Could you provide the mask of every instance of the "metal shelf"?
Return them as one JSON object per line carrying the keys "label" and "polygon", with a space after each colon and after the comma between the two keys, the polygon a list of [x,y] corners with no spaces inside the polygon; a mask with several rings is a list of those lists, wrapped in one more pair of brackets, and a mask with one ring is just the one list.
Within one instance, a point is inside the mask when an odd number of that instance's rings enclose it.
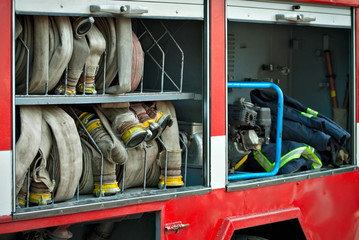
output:
{"label": "metal shelf", "polygon": [[129,102],[151,101],[174,100],[201,100],[202,98],[201,94],[189,93],[170,92],[162,93],[155,92],[151,93],[130,93],[114,95],[107,94],[101,95],[81,95],[73,96],[45,95],[16,95],[15,102],[16,105],[37,105],[70,104],[80,104],[103,103]]}

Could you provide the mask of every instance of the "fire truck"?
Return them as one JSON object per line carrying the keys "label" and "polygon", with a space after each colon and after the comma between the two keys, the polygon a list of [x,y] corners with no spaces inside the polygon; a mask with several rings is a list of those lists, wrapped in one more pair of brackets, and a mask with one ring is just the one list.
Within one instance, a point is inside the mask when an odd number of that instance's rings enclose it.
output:
{"label": "fire truck", "polygon": [[357,31],[359,1],[353,0],[126,0],[121,1],[101,0],[48,0],[2,0],[0,6],[1,31],[0,82],[1,121],[0,128],[0,188],[2,195],[0,207],[0,239],[283,239],[359,239],[359,193],[357,121]]}

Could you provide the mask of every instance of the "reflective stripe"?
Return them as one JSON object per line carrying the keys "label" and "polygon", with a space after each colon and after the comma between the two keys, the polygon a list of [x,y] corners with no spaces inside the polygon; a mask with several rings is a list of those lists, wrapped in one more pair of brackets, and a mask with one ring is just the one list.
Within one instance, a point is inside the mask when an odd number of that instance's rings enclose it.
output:
{"label": "reflective stripe", "polygon": [[259,149],[256,153],[256,151],[252,152],[254,153],[254,157],[261,166],[268,172],[271,170],[274,165],[274,164],[271,163],[263,154]]}
{"label": "reflective stripe", "polygon": [[319,116],[318,115],[318,112],[310,108],[307,108],[307,113],[313,115],[315,117]]}
{"label": "reflective stripe", "polygon": [[305,150],[307,148],[304,146],[302,147],[300,147],[293,150],[281,157],[281,162],[280,167],[284,166],[285,164],[291,160],[296,158],[300,158],[300,157]]}
{"label": "reflective stripe", "polygon": [[[314,153],[315,149],[313,147],[306,145],[307,146],[300,147],[293,150],[281,157],[280,166],[281,167],[282,167],[291,160],[300,158],[302,156],[307,159],[313,162],[312,165],[314,169],[318,169],[322,167],[322,163],[318,156]],[[264,155],[259,149],[258,151],[254,152],[253,151],[254,157],[257,161],[267,172],[271,171],[275,164],[276,163],[271,163]]]}
{"label": "reflective stripe", "polygon": [[318,156],[314,153],[315,149],[312,147],[310,147],[305,149],[307,154],[302,155],[305,157],[309,157],[306,159],[313,161],[312,165],[314,169],[318,169],[321,168],[322,164],[322,163]]}
{"label": "reflective stripe", "polygon": [[309,118],[313,117],[314,115],[307,113],[301,112],[301,116],[302,115]]}

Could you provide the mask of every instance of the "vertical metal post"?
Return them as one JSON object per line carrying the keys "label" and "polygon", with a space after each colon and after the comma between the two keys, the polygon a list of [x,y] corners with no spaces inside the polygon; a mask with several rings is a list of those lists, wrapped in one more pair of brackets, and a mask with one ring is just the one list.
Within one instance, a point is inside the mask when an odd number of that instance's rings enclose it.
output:
{"label": "vertical metal post", "polygon": [[164,189],[166,189],[167,181],[167,172],[168,168],[167,170],[168,166],[168,151],[164,143],[160,137],[158,137],[158,139],[164,148],[165,150],[165,169],[164,184]]}
{"label": "vertical metal post", "polygon": [[82,95],[85,96],[86,81],[86,77],[87,69],[86,63],[84,67],[83,80],[83,91]]}
{"label": "vertical metal post", "polygon": [[30,207],[29,206],[29,202],[30,188],[31,177],[30,168],[28,168],[27,179],[27,187],[26,202],[26,208]]}
{"label": "vertical metal post", "polygon": [[123,164],[123,169],[122,182],[121,193],[125,192],[124,191],[125,185],[125,178],[126,166],[127,165]]}
{"label": "vertical metal post", "polygon": [[[68,66],[67,64],[65,71],[65,90],[64,95],[67,96],[67,92],[68,78]],[[48,87],[48,83],[47,85],[47,89]],[[47,93],[48,91],[48,89],[46,91]]]}
{"label": "vertical metal post", "polygon": [[103,80],[104,78],[103,83],[103,88],[102,95],[105,95],[105,91],[106,85],[105,87],[106,81],[106,74],[107,74],[106,72],[107,68],[106,70],[107,66],[107,52],[105,49],[104,54],[104,75]]}
{"label": "vertical metal post", "polygon": [[144,180],[143,191],[147,190],[146,189],[146,179],[147,175],[146,177],[147,171],[147,154],[146,147],[148,146],[144,146],[143,149],[145,154],[144,159]]}
{"label": "vertical metal post", "polygon": [[187,169],[188,153],[188,148],[183,138],[182,139],[182,135],[180,135],[180,140],[182,143],[185,149],[185,159],[184,174],[184,186],[186,186],[187,180]]}
{"label": "vertical metal post", "polygon": [[[55,163],[55,159],[51,153],[50,151],[50,156],[52,159],[53,164],[52,167],[52,180],[56,179],[55,178],[55,168],[56,170]],[[54,193],[54,189],[51,196],[52,200],[52,205],[54,205],[54,197],[55,199]]]}

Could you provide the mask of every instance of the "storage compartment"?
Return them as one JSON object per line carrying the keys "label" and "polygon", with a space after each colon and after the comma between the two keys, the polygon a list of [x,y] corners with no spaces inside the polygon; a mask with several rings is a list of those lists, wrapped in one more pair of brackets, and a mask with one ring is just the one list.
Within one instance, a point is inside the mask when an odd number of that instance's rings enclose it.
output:
{"label": "storage compartment", "polygon": [[[56,13],[61,16],[39,15],[31,8],[21,9],[22,4],[17,10],[14,46],[15,57],[14,90],[16,104],[15,125],[15,194],[14,219],[42,217],[112,207],[146,201],[152,201],[209,191],[204,184],[204,151],[203,144],[207,141],[203,129],[207,124],[203,98],[206,81],[204,75],[206,65],[203,16],[195,14],[191,16],[180,15],[177,20],[147,19],[135,12],[136,18],[115,17],[105,12],[93,17],[65,16],[69,13]],[[197,145],[195,157],[189,152],[194,137]],[[196,132],[181,125],[184,120],[187,125],[196,125]],[[196,161],[196,171],[187,170],[192,161]],[[49,13],[50,7],[43,6],[42,13]],[[154,3],[147,3],[151,10]],[[148,13],[145,17],[155,17]],[[197,8],[203,6],[195,4]]]}
{"label": "storage compartment", "polygon": [[[261,182],[267,184],[278,182],[286,182],[285,178],[290,176],[294,179],[304,179],[311,176],[322,176],[347,169],[354,169],[356,150],[353,146],[355,127],[354,101],[355,91],[353,55],[353,36],[350,20],[350,10],[346,8],[322,7],[317,13],[312,9],[320,9],[315,5],[286,3],[287,2],[272,2],[230,1],[228,11],[228,30],[227,34],[228,52],[228,82],[273,83],[279,86],[284,95],[284,108],[281,164],[277,176],[270,181],[262,179],[247,181],[245,185]],[[276,147],[277,109],[277,93],[266,89],[257,89],[251,88],[228,88],[228,162],[229,176],[239,175],[244,172],[270,172],[274,167]],[[298,152],[298,156],[289,159],[289,154],[301,147],[312,147],[310,156]],[[241,181],[228,184],[228,189],[240,189]],[[331,130],[341,133],[345,141],[340,140]],[[323,16],[331,17],[331,21],[321,22]],[[334,87],[329,84],[331,77],[334,81]],[[242,179],[256,178],[253,174]],[[286,19],[290,16],[297,16],[297,19]],[[307,21],[303,21],[302,16],[307,17]]]}

